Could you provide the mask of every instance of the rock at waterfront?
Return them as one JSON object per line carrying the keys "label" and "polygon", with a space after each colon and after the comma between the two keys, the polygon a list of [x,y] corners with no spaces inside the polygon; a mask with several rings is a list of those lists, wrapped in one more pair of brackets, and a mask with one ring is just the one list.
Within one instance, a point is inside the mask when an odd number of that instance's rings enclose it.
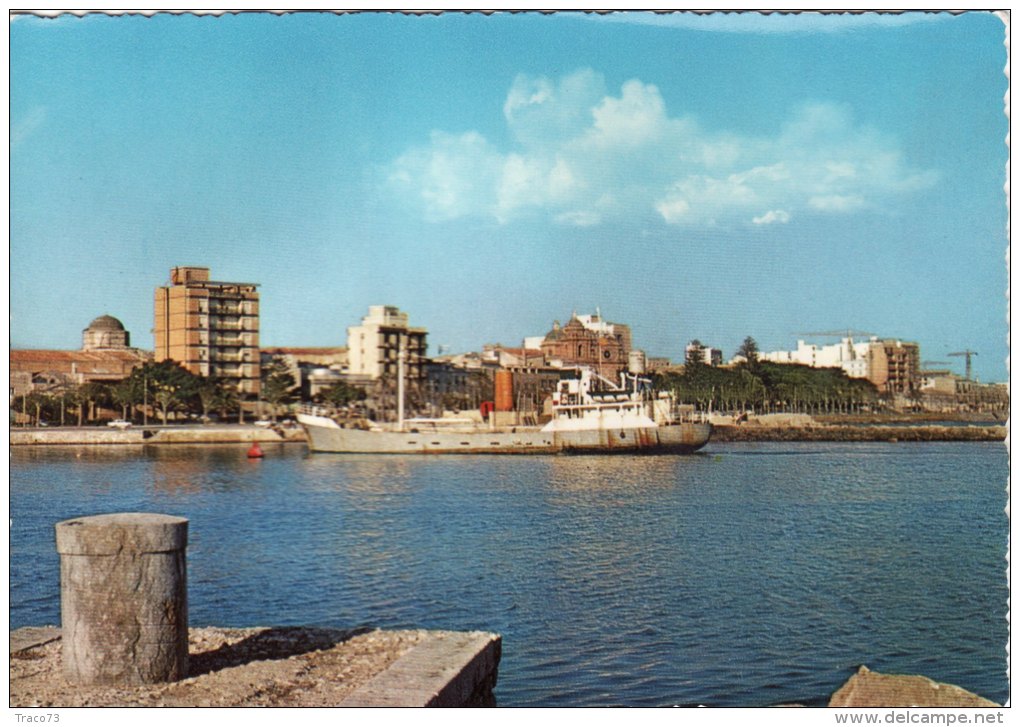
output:
{"label": "rock at waterfront", "polygon": [[832,697],[828,706],[841,708],[848,707],[924,707],[933,708],[958,707],[987,708],[999,705],[954,685],[939,683],[922,676],[902,675],[887,675],[871,671],[866,666],[862,666]]}

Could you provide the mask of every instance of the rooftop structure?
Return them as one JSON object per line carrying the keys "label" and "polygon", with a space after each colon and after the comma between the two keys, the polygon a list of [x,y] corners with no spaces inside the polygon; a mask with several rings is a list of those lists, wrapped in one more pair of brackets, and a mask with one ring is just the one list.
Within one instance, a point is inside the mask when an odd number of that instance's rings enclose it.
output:
{"label": "rooftop structure", "polygon": [[83,332],[82,351],[92,350],[123,349],[130,347],[130,337],[122,322],[110,315],[103,315],[93,320]]}

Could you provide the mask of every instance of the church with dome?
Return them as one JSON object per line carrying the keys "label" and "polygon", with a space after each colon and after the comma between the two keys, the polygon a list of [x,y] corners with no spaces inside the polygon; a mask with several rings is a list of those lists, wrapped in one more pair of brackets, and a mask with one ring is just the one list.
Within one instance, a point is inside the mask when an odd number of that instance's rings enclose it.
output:
{"label": "church with dome", "polygon": [[126,349],[130,347],[130,334],[118,319],[109,315],[102,315],[91,322],[83,332],[83,339],[82,350],[85,351]]}
{"label": "church with dome", "polygon": [[109,383],[118,382],[129,376],[134,368],[152,360],[151,352],[130,347],[130,335],[121,321],[110,315],[100,315],[83,330],[81,350],[10,349],[10,397],[21,396],[37,390],[50,390],[56,387],[94,382]]}

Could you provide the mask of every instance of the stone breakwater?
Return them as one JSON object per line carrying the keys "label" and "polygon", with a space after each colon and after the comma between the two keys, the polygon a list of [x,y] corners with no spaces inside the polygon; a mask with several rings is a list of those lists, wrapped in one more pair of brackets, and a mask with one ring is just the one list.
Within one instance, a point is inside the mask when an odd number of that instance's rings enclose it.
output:
{"label": "stone breakwater", "polygon": [[910,426],[849,426],[827,425],[805,426],[768,426],[738,425],[732,426],[718,425],[713,428],[712,442],[774,442],[778,441],[829,442],[925,442],[948,441],[1005,441],[1008,429],[1004,426],[944,426],[932,425]]}

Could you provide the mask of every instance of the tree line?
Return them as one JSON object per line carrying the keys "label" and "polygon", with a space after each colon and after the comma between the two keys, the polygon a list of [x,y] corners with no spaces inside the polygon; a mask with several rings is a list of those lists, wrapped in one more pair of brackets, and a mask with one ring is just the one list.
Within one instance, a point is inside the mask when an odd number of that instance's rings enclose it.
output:
{"label": "tree line", "polygon": [[[123,420],[142,422],[151,417],[166,425],[171,419],[199,417],[207,422],[214,413],[223,421],[234,418],[242,422],[253,398],[243,395],[230,380],[193,374],[176,361],[166,360],[159,362],[149,362],[132,370],[128,377],[118,382],[59,382],[23,395],[12,402],[12,417],[16,411],[26,420],[36,424],[42,423],[81,426],[110,418],[102,412],[119,411]],[[272,360],[262,367],[259,401],[274,420],[281,409],[300,398],[298,383],[282,361]],[[315,400],[339,407],[366,397],[364,391],[341,382],[316,395]]]}
{"label": "tree line", "polygon": [[851,379],[841,368],[816,368],[799,364],[780,364],[759,360],[757,343],[748,336],[737,351],[738,364],[731,368],[714,367],[704,362],[697,340],[688,355],[682,372],[664,372],[657,374],[654,384],[657,389],[673,391],[679,401],[691,404],[700,411],[763,412],[792,412],[816,414],[857,412],[880,403],[881,397],[875,386],[865,379]]}

